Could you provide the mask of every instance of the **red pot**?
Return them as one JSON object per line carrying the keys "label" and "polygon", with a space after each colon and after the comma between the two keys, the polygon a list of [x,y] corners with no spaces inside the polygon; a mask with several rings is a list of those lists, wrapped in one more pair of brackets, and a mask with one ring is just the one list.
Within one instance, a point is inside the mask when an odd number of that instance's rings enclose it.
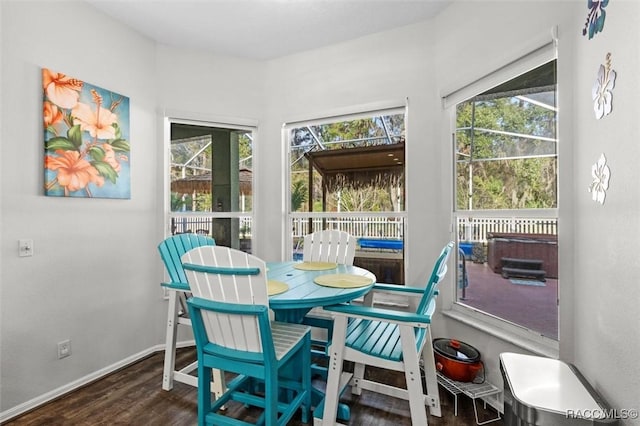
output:
{"label": "red pot", "polygon": [[473,382],[477,376],[478,372],[483,369],[483,365],[479,351],[473,347],[463,342],[452,339],[440,338],[442,339],[434,339],[433,344],[434,354],[437,370],[452,380],[463,382]]}

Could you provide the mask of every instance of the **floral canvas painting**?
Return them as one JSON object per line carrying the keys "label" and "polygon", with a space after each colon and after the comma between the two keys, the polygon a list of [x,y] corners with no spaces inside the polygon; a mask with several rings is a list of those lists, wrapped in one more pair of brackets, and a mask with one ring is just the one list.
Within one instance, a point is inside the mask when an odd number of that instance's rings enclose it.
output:
{"label": "floral canvas painting", "polygon": [[45,196],[130,199],[130,191],[129,98],[64,74],[43,68],[42,72],[43,84],[43,113],[45,148],[44,164],[45,172]]}

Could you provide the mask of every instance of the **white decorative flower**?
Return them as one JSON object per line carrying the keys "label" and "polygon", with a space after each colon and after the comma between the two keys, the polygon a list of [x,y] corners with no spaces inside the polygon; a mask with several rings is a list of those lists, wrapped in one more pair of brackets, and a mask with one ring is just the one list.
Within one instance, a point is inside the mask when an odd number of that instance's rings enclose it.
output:
{"label": "white decorative flower", "polygon": [[592,200],[601,203],[599,204],[604,204],[607,190],[609,186],[610,170],[606,162],[605,154],[601,154],[596,164],[593,164],[591,172],[592,174],[593,180],[588,190],[592,193]]}
{"label": "white decorative flower", "polygon": [[592,98],[594,102],[594,111],[597,119],[600,119],[606,115],[610,114],[612,110],[612,91],[614,87],[617,74],[616,71],[611,69],[611,54],[607,53],[605,64],[600,65],[597,78],[592,89]]}

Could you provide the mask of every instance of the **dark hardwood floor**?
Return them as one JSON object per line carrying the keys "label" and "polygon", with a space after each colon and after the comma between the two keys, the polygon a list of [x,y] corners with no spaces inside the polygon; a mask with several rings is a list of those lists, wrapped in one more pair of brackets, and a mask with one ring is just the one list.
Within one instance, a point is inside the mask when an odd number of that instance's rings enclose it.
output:
{"label": "dark hardwood floor", "polygon": [[[164,353],[158,352],[147,358],[57,399],[39,408],[2,424],[8,426],[37,425],[57,426],[61,425],[197,425],[197,389],[181,383],[176,383],[170,392],[161,389],[163,359]],[[411,425],[408,402],[365,391],[359,396],[352,396],[347,389],[342,400],[351,407],[350,425],[392,426]],[[472,401],[463,395],[459,396],[458,416],[454,416],[454,398],[440,387],[442,417],[429,416],[429,424],[441,426],[476,425]],[[257,409],[247,409],[238,403],[227,408],[228,415],[248,421],[255,421]],[[188,348],[178,350],[177,365],[185,365],[195,357],[195,350]],[[402,375],[381,370],[372,370],[372,374],[379,374],[392,382],[403,381]],[[478,402],[478,409],[481,420],[495,416],[494,412],[485,409]],[[304,425],[297,414],[290,425]],[[490,425],[504,425],[501,420]]]}

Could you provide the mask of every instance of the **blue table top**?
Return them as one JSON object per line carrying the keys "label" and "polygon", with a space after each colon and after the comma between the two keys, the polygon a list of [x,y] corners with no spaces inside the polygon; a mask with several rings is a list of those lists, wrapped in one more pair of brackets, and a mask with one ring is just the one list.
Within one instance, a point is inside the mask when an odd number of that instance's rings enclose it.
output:
{"label": "blue table top", "polygon": [[[291,261],[287,262],[267,262],[267,279],[281,281],[287,284],[289,288],[286,292],[269,297],[270,308],[274,310],[277,319],[298,322],[312,308],[347,302],[364,295],[371,289],[377,277],[369,271],[359,267],[339,264],[335,270],[309,271],[295,269],[294,265],[301,262]],[[321,286],[314,282],[314,278],[325,274],[352,274],[370,277],[373,281],[371,285],[354,288],[337,288]]]}

